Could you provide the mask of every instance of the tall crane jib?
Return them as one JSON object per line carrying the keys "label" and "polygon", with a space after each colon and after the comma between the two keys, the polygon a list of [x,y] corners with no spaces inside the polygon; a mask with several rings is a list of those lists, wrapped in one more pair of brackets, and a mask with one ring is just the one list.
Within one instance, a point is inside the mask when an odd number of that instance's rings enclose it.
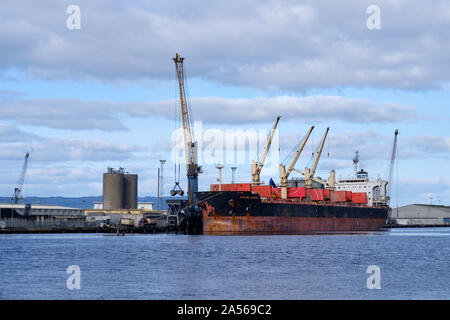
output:
{"label": "tall crane jib", "polygon": [[387,196],[386,198],[388,202],[390,202],[392,189],[392,183],[393,177],[394,165],[396,157],[397,149],[397,142],[398,130],[396,129],[394,133],[394,139],[392,152],[391,157],[390,167],[389,172],[389,178],[387,186],[388,187]]}
{"label": "tall crane jib", "polygon": [[260,158],[258,162],[252,161],[251,166],[251,173],[253,185],[257,186],[261,184],[260,179],[260,175],[265,162],[265,160],[269,151],[274,136],[276,131],[277,126],[281,117],[277,115],[277,117],[269,135],[266,141],[266,143],[262,152]]}
{"label": "tall crane jib", "polygon": [[186,229],[188,233],[202,233],[202,225],[201,214],[196,202],[195,193],[198,192],[198,174],[201,173],[201,168],[197,164],[197,154],[196,149],[197,145],[193,138],[191,127],[191,122],[184,85],[184,69],[183,64],[184,58],[177,53],[174,59],[179,87],[181,114],[182,120],[185,151],[186,168],[188,183],[188,205],[185,209],[186,217]]}
{"label": "tall crane jib", "polygon": [[312,126],[309,131],[305,137],[302,141],[293,158],[287,170],[283,164],[280,164],[280,176],[281,194],[281,198],[283,199],[287,199],[287,182],[290,175],[293,170],[295,170],[294,167],[298,160],[302,151],[303,151],[305,145],[309,138],[309,137],[315,126]]}
{"label": "tall crane jib", "polygon": [[15,188],[14,189],[14,194],[12,199],[14,203],[15,204],[16,204],[22,199],[22,195],[21,194],[24,182],[29,157],[29,153],[26,153],[25,157],[20,176],[19,177],[18,181]]}
{"label": "tall crane jib", "polygon": [[329,177],[327,182],[323,180],[314,176],[316,170],[319,162],[320,157],[322,153],[325,142],[329,130],[329,126],[325,132],[318,149],[316,153],[315,159],[311,169],[306,167],[303,172],[299,170],[293,168],[292,170],[304,175],[305,179],[305,186],[309,189],[313,188],[313,181],[320,183],[318,184],[326,185],[331,192],[335,189],[335,171],[331,169]]}

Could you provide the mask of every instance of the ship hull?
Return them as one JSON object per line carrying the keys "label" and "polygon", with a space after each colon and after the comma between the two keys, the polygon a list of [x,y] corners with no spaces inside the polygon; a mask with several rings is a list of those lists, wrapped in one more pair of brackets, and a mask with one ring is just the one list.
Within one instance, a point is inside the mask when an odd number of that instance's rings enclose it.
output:
{"label": "ship hull", "polygon": [[203,233],[214,235],[236,235],[281,234],[290,235],[303,234],[355,232],[380,230],[386,222],[388,215],[388,208],[375,208],[359,206],[301,203],[288,203],[281,201],[263,200],[250,192],[198,192],[197,196],[203,216]]}

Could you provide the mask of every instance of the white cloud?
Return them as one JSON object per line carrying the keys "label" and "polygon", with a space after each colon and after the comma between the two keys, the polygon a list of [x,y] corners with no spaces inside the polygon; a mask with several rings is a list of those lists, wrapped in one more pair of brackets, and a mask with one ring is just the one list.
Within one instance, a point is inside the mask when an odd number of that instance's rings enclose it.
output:
{"label": "white cloud", "polygon": [[16,127],[15,126],[2,123],[0,123],[0,143],[5,143],[28,142],[37,137],[36,135],[29,133],[23,131]]}
{"label": "white cloud", "polygon": [[406,138],[406,142],[408,146],[408,150],[412,149],[413,150],[420,153],[426,157],[429,156],[434,156],[437,154],[441,154],[449,159],[450,155],[450,137],[448,136],[422,135],[424,136],[418,136]]}
{"label": "white cloud", "polygon": [[[389,102],[381,104],[367,100],[346,98],[338,96],[328,96],[316,95],[307,97],[284,96],[241,99],[214,97],[190,98],[190,103],[197,119],[208,123],[229,124],[241,124],[272,122],[277,114],[281,115],[284,121],[296,120],[322,122],[337,121],[355,123],[378,123],[411,121],[417,119],[418,113],[414,108]],[[177,101],[173,100],[168,100],[160,102],[130,102],[88,101],[73,99],[58,99],[19,99],[4,101],[0,101],[0,117],[29,125],[75,130],[92,129],[97,129],[109,131],[120,130],[126,130],[126,125],[120,121],[120,115],[124,114],[135,117],[161,117],[172,120]]]}
{"label": "white cloud", "polygon": [[185,55],[189,76],[200,77],[223,84],[295,91],[317,88],[352,86],[420,89],[438,87],[449,81],[450,65],[447,54],[449,49],[450,5],[444,1],[417,0],[405,2],[381,0],[376,3],[381,8],[382,30],[368,30],[366,26],[366,9],[371,1],[304,1],[301,5],[296,1],[244,1],[231,0],[223,3],[199,1],[138,1],[118,4],[110,0],[92,1],[79,0],[82,17],[81,30],[68,30],[65,25],[67,3],[58,1],[32,2],[20,6],[17,2],[1,2],[0,9],[0,70],[5,71],[14,68],[45,79],[80,79],[94,78],[104,81],[151,79],[173,79],[174,73],[171,57],[179,50]]}
{"label": "white cloud", "polygon": [[13,160],[22,159],[26,152],[30,152],[30,160],[35,161],[49,162],[51,163],[63,161],[95,161],[118,160],[124,160],[133,158],[137,153],[147,151],[145,147],[135,145],[114,143],[98,139],[64,139],[48,138],[35,136],[37,139],[30,142],[12,143],[8,141],[0,144],[0,157],[3,161],[8,160]]}

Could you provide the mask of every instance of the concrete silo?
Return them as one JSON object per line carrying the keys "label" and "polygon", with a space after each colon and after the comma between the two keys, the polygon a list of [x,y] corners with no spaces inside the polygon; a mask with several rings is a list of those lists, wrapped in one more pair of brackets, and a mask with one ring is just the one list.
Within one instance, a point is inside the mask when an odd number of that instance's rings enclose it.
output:
{"label": "concrete silo", "polygon": [[109,210],[112,209],[136,209],[138,202],[138,175],[134,174],[125,173],[123,168],[119,168],[118,170],[108,167],[107,173],[103,173],[103,209]]}
{"label": "concrete silo", "polygon": [[124,182],[123,173],[115,171],[111,168],[108,168],[108,172],[103,174],[103,209],[120,209],[124,207]]}
{"label": "concrete silo", "polygon": [[138,175],[136,174],[124,174],[123,177],[123,183],[124,181],[123,187],[124,193],[123,197],[124,201],[124,208],[131,209],[135,209],[137,208],[138,198]]}

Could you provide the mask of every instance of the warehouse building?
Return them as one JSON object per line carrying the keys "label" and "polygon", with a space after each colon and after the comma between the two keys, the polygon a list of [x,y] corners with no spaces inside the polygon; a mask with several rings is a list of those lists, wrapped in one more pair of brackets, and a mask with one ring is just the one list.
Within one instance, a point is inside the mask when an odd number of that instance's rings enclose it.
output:
{"label": "warehouse building", "polygon": [[416,204],[412,204],[397,208],[393,208],[392,211],[391,218],[392,222],[401,225],[416,225],[431,226],[446,225],[450,226],[450,206],[438,205]]}
{"label": "warehouse building", "polygon": [[75,219],[83,219],[84,215],[83,213],[83,209],[72,208],[68,207],[50,205],[12,204],[0,204],[0,218],[3,219],[11,219],[9,218],[32,220],[51,219],[62,219],[66,220]]}
{"label": "warehouse building", "polygon": [[49,205],[21,204],[0,204],[0,228],[21,228],[30,230],[54,227],[84,227],[84,214],[83,209],[72,208],[68,207]]}

